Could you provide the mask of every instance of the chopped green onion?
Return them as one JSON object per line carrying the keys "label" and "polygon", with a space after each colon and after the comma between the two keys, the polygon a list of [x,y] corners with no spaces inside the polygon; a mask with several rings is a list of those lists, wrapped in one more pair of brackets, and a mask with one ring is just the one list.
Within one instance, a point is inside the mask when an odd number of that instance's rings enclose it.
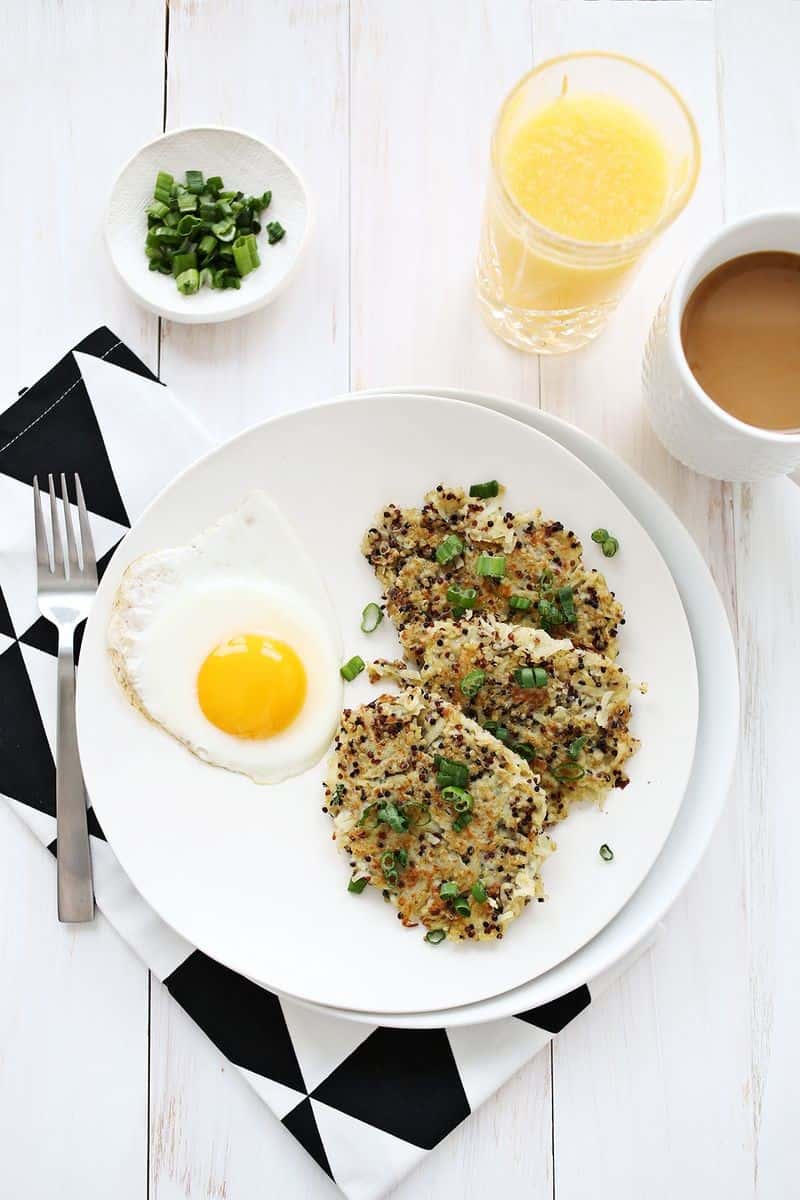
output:
{"label": "chopped green onion", "polygon": [[537,666],[533,667],[525,666],[514,671],[514,679],[519,686],[525,689],[542,688],[547,686],[548,677],[546,671],[542,668]]}
{"label": "chopped green onion", "polygon": [[[260,197],[245,195],[242,191],[224,190],[221,176],[212,176],[205,183],[201,170],[187,170],[184,183],[176,183],[173,175],[162,171],[157,174],[152,201],[145,212],[148,228],[145,246],[149,269],[181,278],[180,291],[189,295],[204,285],[219,289],[240,289],[241,280],[261,264],[255,235],[261,231],[261,224],[255,218],[271,200],[271,193],[265,192]],[[274,244],[286,234],[279,222],[273,222],[269,229],[269,241]],[[173,262],[178,255],[196,255],[191,268],[183,261]],[[198,269],[197,279],[186,273],[191,269]]]}
{"label": "chopped green onion", "polygon": [[224,242],[232,242],[236,236],[236,227],[235,220],[231,217],[226,217],[219,221],[212,224],[211,231],[218,240]]}
{"label": "chopped green onion", "polygon": [[565,782],[569,783],[576,782],[583,778],[586,773],[585,769],[576,762],[569,761],[565,761],[550,769],[550,774],[560,782]]}
{"label": "chopped green onion", "polygon": [[197,210],[198,204],[197,196],[191,193],[184,191],[178,195],[177,200],[178,211],[182,214],[193,213]]}
{"label": "chopped green onion", "polygon": [[177,287],[180,293],[184,295],[190,295],[195,293],[199,290],[200,284],[199,272],[193,268],[185,270],[176,276],[176,282]]}
{"label": "chopped green onion", "polygon": [[439,894],[442,899],[451,900],[456,898],[459,894],[459,889],[457,884],[452,881],[448,881],[441,884],[439,890]]}
{"label": "chopped green onion", "polygon": [[474,669],[466,674],[460,681],[460,690],[463,695],[469,698],[473,698],[478,692],[485,682],[486,678],[486,672],[481,669]]}
{"label": "chopped green onion", "polygon": [[573,590],[571,586],[565,586],[557,590],[557,595],[564,617],[566,623],[570,625],[575,624],[577,619],[574,601]]}
{"label": "chopped green onion", "polygon": [[472,812],[464,812],[458,814],[455,819],[452,827],[454,831],[460,832],[470,824],[472,817]]}
{"label": "chopped green onion", "polygon": [[403,848],[400,848],[395,851],[395,858],[400,867],[404,869],[407,865],[408,859],[407,851]]}
{"label": "chopped green onion", "polygon": [[185,271],[197,267],[197,255],[193,252],[187,253],[176,253],[173,258],[172,263],[172,270],[176,277]]}
{"label": "chopped green onion", "polygon": [[236,238],[233,244],[233,251],[235,264],[240,276],[244,277],[260,265],[260,259],[258,254],[255,235],[248,233]]}
{"label": "chopped green onion", "polygon": [[346,791],[344,784],[340,782],[336,784],[331,795],[330,802],[331,805],[338,805],[342,803]]}
{"label": "chopped green onion", "polygon": [[612,861],[614,857],[613,851],[605,842],[600,848],[599,853],[601,858],[605,861]]}
{"label": "chopped green onion", "polygon": [[550,626],[562,623],[562,614],[558,606],[545,598],[541,598],[538,602],[537,606],[540,620],[545,630]]}
{"label": "chopped green onion", "polygon": [[165,172],[160,171],[158,172],[153,194],[155,199],[160,202],[169,205],[172,195],[172,190],[174,182],[173,176]]}
{"label": "chopped green onion", "polygon": [[197,254],[207,261],[212,256],[217,246],[217,240],[212,234],[205,234],[198,243]]}
{"label": "chopped green onion", "polygon": [[178,224],[176,227],[176,232],[185,238],[188,237],[203,226],[202,220],[194,215],[187,213],[179,218]]}
{"label": "chopped green onion", "polygon": [[375,802],[365,807],[358,822],[359,827],[366,828],[372,830],[376,829],[380,822],[380,818],[378,814],[378,806]]}
{"label": "chopped green onion", "polygon": [[603,555],[608,558],[614,557],[619,549],[619,544],[617,539],[613,537],[609,537],[603,542],[601,547]]}
{"label": "chopped green onion", "polygon": [[471,812],[474,804],[472,796],[463,788],[451,785],[446,787],[442,791],[442,799],[447,803],[451,804],[457,813]]}
{"label": "chopped green onion", "polygon": [[509,607],[513,610],[523,611],[528,609],[531,607],[532,601],[528,595],[514,594],[509,598]]}
{"label": "chopped green onion", "polygon": [[499,494],[500,486],[497,480],[493,480],[483,483],[472,484],[469,489],[469,496],[485,499],[495,497]]}
{"label": "chopped green onion", "polygon": [[514,742],[509,745],[510,749],[528,762],[537,757],[537,752],[535,747],[529,743]]}
{"label": "chopped green onion", "polygon": [[481,553],[478,558],[476,566],[477,574],[480,576],[500,579],[504,577],[506,565],[506,557],[501,555],[493,555]]}
{"label": "chopped green onion", "polygon": [[437,771],[437,784],[441,789],[451,786],[462,788],[466,786],[469,780],[468,768],[465,764],[454,761],[440,755],[434,755],[434,761]]}
{"label": "chopped green onion", "polygon": [[362,612],[362,617],[360,627],[363,632],[370,633],[376,629],[383,619],[383,612],[381,608],[377,603],[371,602],[365,606]]}
{"label": "chopped green onion", "polygon": [[165,225],[155,227],[148,232],[147,243],[153,245],[158,245],[162,247],[176,247],[180,245],[183,239],[174,228]]}
{"label": "chopped green onion", "polygon": [[407,832],[408,822],[405,816],[399,811],[394,803],[390,801],[386,801],[378,807],[378,820],[387,824],[397,833]]}
{"label": "chopped green onion", "polygon": [[340,668],[340,673],[343,678],[349,682],[356,678],[365,668],[366,664],[359,655],[354,656]]}
{"label": "chopped green onion", "polygon": [[471,914],[471,910],[469,902],[465,897],[458,897],[453,903],[453,908],[456,914],[463,917],[469,917]]}
{"label": "chopped green onion", "polygon": [[408,801],[401,806],[401,813],[408,823],[409,827],[421,827],[427,825],[430,821],[430,806],[413,801]]}
{"label": "chopped green onion", "polygon": [[279,222],[274,221],[267,224],[268,241],[270,245],[274,244],[283,239],[286,231]]}
{"label": "chopped green onion", "polygon": [[395,868],[395,855],[393,851],[388,851],[381,855],[380,863],[383,871],[392,870]]}
{"label": "chopped green onion", "polygon": [[575,761],[579,758],[582,751],[588,739],[587,735],[582,735],[573,741],[568,748],[568,754],[569,758]]}
{"label": "chopped green onion", "polygon": [[610,536],[608,530],[601,527],[594,530],[591,534],[591,540],[596,543],[601,544],[607,540]]}
{"label": "chopped green onion", "polygon": [[507,741],[508,737],[508,729],[497,722],[491,720],[484,723],[483,728],[498,739],[503,742]]}
{"label": "chopped green onion", "polygon": [[456,534],[450,534],[441,542],[436,551],[436,560],[441,565],[445,565],[463,553],[464,545],[463,541]]}
{"label": "chopped green onion", "polygon": [[477,590],[474,588],[462,588],[456,585],[448,588],[446,595],[448,603],[466,609],[472,608],[477,598]]}
{"label": "chopped green onion", "polygon": [[158,200],[153,200],[146,210],[147,216],[155,219],[159,222],[169,214],[169,204]]}
{"label": "chopped green onion", "polygon": [[475,900],[480,903],[485,903],[488,897],[485,887],[480,880],[472,884],[471,893]]}
{"label": "chopped green onion", "polygon": [[392,887],[397,887],[399,883],[399,876],[397,870],[391,870],[384,873],[384,880]]}
{"label": "chopped green onion", "polygon": [[446,937],[445,931],[441,929],[436,929],[430,930],[426,933],[424,940],[430,944],[437,945],[441,943]]}
{"label": "chopped green onion", "polygon": [[348,892],[359,894],[363,892],[369,881],[367,877],[362,877],[358,878],[354,876],[350,880],[348,884]]}
{"label": "chopped green onion", "polygon": [[538,583],[540,594],[544,595],[551,594],[554,580],[553,571],[546,567],[540,574]]}

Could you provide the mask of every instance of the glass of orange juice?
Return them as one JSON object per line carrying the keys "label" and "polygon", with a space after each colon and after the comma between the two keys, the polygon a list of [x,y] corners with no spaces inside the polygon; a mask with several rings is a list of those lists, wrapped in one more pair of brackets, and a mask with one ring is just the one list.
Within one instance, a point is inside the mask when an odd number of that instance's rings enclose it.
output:
{"label": "glass of orange juice", "polygon": [[655,71],[627,57],[609,53],[583,52],[548,60],[523,78],[505,100],[496,123],[491,146],[491,169],[476,274],[478,298],[486,321],[504,340],[525,351],[558,354],[582,346],[600,332],[627,286],[646,249],[685,207],[694,189],[700,166],[700,142],[693,118],[677,91]]}

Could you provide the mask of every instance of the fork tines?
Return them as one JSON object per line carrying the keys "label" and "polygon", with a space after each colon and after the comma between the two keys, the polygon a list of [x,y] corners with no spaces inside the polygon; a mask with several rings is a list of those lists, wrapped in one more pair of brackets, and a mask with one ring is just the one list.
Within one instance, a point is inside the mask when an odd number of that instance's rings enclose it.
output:
{"label": "fork tines", "polygon": [[[62,472],[60,476],[60,490],[62,518],[59,517],[59,507],[53,474],[48,474],[48,486],[52,545],[48,539],[38,475],[33,477],[35,535],[37,562],[40,580],[44,572],[67,579],[72,578],[96,581],[96,565],[92,537],[80,477],[75,472],[74,482],[78,511],[79,536],[76,540],[72,517],[66,475]],[[61,518],[66,534],[66,561],[61,532]]]}

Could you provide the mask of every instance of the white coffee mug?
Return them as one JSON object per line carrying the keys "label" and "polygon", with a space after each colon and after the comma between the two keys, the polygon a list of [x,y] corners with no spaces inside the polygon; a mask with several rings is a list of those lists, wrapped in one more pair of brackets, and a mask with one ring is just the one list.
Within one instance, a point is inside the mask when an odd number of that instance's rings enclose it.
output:
{"label": "white coffee mug", "polygon": [[731,259],[753,252],[774,250],[800,254],[800,211],[771,211],[753,215],[720,230],[686,261],[653,320],[644,355],[642,378],[646,410],[655,433],[667,449],[684,464],[704,475],[731,481],[754,482],[789,473],[800,467],[800,432],[788,433],[749,426],[715,404],[695,379],[686,360],[681,341],[681,321],[684,309],[697,284],[719,265]]}

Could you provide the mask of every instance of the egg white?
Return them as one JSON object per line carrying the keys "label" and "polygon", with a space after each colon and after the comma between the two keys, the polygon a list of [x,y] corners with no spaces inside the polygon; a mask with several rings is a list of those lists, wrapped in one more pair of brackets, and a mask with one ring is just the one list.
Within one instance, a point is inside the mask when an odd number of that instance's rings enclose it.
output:
{"label": "egg white", "polygon": [[[288,522],[263,492],[252,492],[238,509],[195,537],[189,545],[148,553],[128,566],[118,586],[108,630],[108,645],[115,671],[130,701],[203,761],[246,775],[259,783],[274,783],[303,772],[325,755],[341,713],[340,639],[320,575]],[[197,675],[208,654],[221,643],[241,634],[263,634],[287,643],[302,660],[307,680],[306,698],[299,714],[284,731],[265,739],[240,739],[214,726],[201,711],[197,693]]]}

